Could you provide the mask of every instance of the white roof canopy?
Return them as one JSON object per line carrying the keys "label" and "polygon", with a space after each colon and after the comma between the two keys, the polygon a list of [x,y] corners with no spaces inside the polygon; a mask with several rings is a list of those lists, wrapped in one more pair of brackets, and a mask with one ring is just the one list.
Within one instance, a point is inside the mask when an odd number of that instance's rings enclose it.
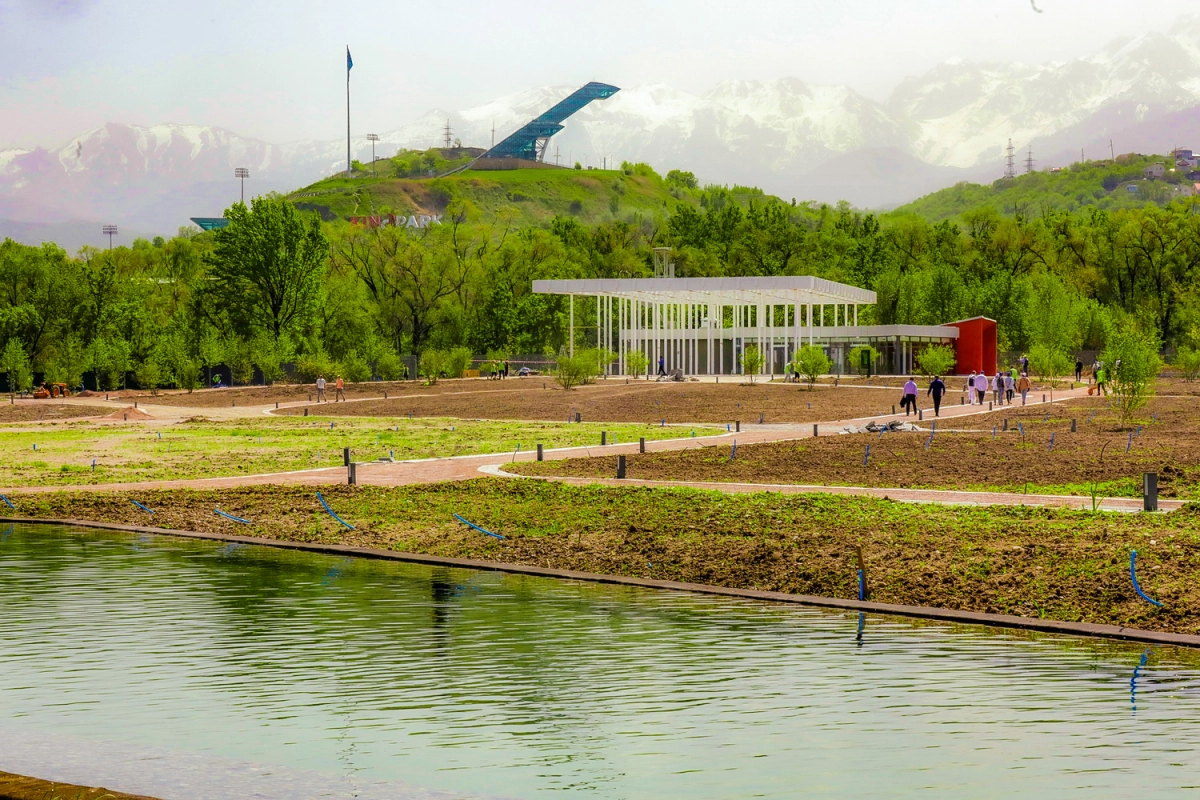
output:
{"label": "white roof canopy", "polygon": [[873,304],[877,301],[875,292],[810,276],[783,276],[779,277],[587,279],[575,280],[533,280],[533,292],[541,294],[604,296],[654,303],[734,305],[779,304]]}

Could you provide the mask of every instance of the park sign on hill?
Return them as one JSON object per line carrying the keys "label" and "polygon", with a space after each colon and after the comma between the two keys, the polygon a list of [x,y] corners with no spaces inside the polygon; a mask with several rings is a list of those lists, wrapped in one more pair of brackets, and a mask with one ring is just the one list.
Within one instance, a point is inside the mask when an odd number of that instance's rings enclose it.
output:
{"label": "park sign on hill", "polygon": [[440,224],[442,215],[412,215],[408,216],[391,214],[383,215],[359,216],[352,216],[348,219],[352,224],[372,228],[386,227],[427,228],[433,225]]}

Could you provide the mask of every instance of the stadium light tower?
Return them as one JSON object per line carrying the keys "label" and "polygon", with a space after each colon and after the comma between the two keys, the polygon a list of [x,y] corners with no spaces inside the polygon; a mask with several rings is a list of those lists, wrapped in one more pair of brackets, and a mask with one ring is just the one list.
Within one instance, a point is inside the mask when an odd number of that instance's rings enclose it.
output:
{"label": "stadium light tower", "polygon": [[244,180],[249,177],[249,172],[248,168],[238,167],[235,170],[235,177],[241,180],[241,200],[244,204]]}
{"label": "stadium light tower", "polygon": [[368,133],[366,136],[367,140],[371,142],[372,150],[372,177],[375,177],[375,143],[378,142],[380,137],[374,133]]}
{"label": "stadium light tower", "polygon": [[109,251],[112,251],[113,241],[113,236],[118,234],[118,226],[114,225],[104,225],[101,232],[109,237]]}

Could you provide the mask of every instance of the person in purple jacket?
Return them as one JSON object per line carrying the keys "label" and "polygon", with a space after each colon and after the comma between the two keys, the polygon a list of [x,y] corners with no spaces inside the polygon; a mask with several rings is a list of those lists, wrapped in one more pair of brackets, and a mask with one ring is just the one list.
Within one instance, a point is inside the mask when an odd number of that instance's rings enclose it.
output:
{"label": "person in purple jacket", "polygon": [[917,412],[917,400],[918,388],[914,379],[910,377],[904,385],[903,390],[902,405],[905,409],[906,416]]}

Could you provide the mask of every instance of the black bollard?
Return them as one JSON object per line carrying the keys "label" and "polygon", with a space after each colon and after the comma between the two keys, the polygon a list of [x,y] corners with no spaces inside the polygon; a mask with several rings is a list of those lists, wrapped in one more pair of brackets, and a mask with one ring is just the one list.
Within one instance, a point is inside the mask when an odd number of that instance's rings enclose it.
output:
{"label": "black bollard", "polygon": [[309,410],[307,407],[303,409],[303,416],[307,417],[309,414]]}
{"label": "black bollard", "polygon": [[645,454],[645,438],[641,437],[639,440],[639,452]]}
{"label": "black bollard", "polygon": [[1077,420],[1073,418],[1071,421],[1071,432],[1073,433],[1077,431]]}
{"label": "black bollard", "polygon": [[606,446],[607,442],[607,432],[602,430],[601,435],[600,446]]}
{"label": "black bollard", "polygon": [[818,437],[818,424],[813,424],[813,437],[816,438]]}
{"label": "black bollard", "polygon": [[1043,394],[1043,398],[1041,402],[1046,403],[1046,398],[1047,398],[1046,394]]}
{"label": "black bollard", "polygon": [[624,479],[626,476],[626,455],[618,455],[616,479]]}
{"label": "black bollard", "polygon": [[1007,432],[1009,428],[1009,422],[1008,418],[1003,420],[1003,424],[1002,431]]}
{"label": "black bollard", "polygon": [[740,432],[740,421],[735,421],[735,432]]}
{"label": "black bollard", "polygon": [[1143,506],[1145,512],[1158,511],[1158,477],[1157,473],[1146,472],[1143,476]]}
{"label": "black bollard", "polygon": [[763,424],[764,422],[764,414],[760,413],[759,424]]}
{"label": "black bollard", "polygon": [[278,409],[279,405],[278,401],[276,401],[275,404],[275,409]]}
{"label": "black bollard", "polygon": [[580,424],[581,420],[581,416],[580,412],[576,412],[575,417],[575,422]]}
{"label": "black bollard", "polygon": [[384,399],[387,400],[388,398],[388,392],[386,391],[384,391]]}
{"label": "black bollard", "polygon": [[351,452],[349,447],[343,449],[344,461],[344,465],[348,466],[351,465]]}
{"label": "black bollard", "polygon": [[544,460],[544,451],[542,443],[538,443],[536,446],[537,453],[536,460],[540,462]]}
{"label": "black bollard", "polygon": [[357,485],[356,468],[356,464],[352,463],[347,463],[348,473],[348,485]]}
{"label": "black bollard", "polygon": [[918,421],[923,421],[923,410],[918,409]]}

